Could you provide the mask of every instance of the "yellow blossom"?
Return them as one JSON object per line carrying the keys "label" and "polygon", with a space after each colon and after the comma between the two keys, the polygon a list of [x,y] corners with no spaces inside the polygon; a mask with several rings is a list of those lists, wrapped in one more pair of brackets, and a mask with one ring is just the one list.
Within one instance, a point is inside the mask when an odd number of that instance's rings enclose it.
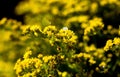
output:
{"label": "yellow blossom", "polygon": [[99,67],[104,67],[102,68],[106,67],[106,63],[105,62],[101,62],[99,65]]}
{"label": "yellow blossom", "polygon": [[56,7],[52,8],[52,13],[55,15],[57,15],[59,12],[58,8],[54,8]]}
{"label": "yellow blossom", "polygon": [[111,48],[112,48],[113,45],[112,40],[108,40],[106,43],[106,44],[104,48],[105,51],[107,51]]}
{"label": "yellow blossom", "polygon": [[43,31],[44,34],[48,34],[46,35],[49,36],[49,37],[53,35],[57,32],[57,28],[54,26],[50,25],[50,26],[45,27]]}
{"label": "yellow blossom", "polygon": [[96,62],[96,61],[90,58],[89,62],[91,63],[89,64],[95,64]]}
{"label": "yellow blossom", "polygon": [[44,56],[43,59],[43,60],[46,64],[49,60],[48,56]]}
{"label": "yellow blossom", "polygon": [[113,4],[111,3],[116,3],[118,1],[116,0],[108,0],[108,3]]}
{"label": "yellow blossom", "polygon": [[61,29],[61,31],[60,29],[58,34],[57,32],[57,40],[58,40],[62,42],[67,43],[71,45],[77,42],[77,37],[74,33],[73,31],[69,30],[65,30]]}
{"label": "yellow blossom", "polygon": [[22,72],[22,68],[21,67],[17,67],[16,74],[20,74],[18,73]]}
{"label": "yellow blossom", "polygon": [[112,25],[108,25],[107,28],[109,30],[113,29],[112,28]]}
{"label": "yellow blossom", "polygon": [[81,28],[85,29],[86,28],[89,26],[87,23],[82,23],[81,26]]}
{"label": "yellow blossom", "polygon": [[90,17],[86,15],[82,15],[78,17],[78,21],[82,23],[85,22],[87,22],[89,18]]}
{"label": "yellow blossom", "polygon": [[118,45],[120,45],[120,38],[116,38],[118,37],[114,38],[113,43],[113,44]]}
{"label": "yellow blossom", "polygon": [[32,51],[27,51],[24,55],[23,57],[24,59],[29,58],[32,53]]}
{"label": "yellow blossom", "polygon": [[104,55],[103,54],[99,54],[98,57],[99,58],[101,59]]}
{"label": "yellow blossom", "polygon": [[63,59],[66,57],[63,55],[61,55],[60,58]]}
{"label": "yellow blossom", "polygon": [[95,51],[96,49],[96,48],[94,44],[93,44],[89,46],[86,46],[85,49],[86,52]]}
{"label": "yellow blossom", "polygon": [[84,53],[83,56],[86,60],[87,59],[91,57],[91,55],[86,53]]}
{"label": "yellow blossom", "polygon": [[83,38],[84,41],[89,41],[91,39],[86,35],[84,35]]}
{"label": "yellow blossom", "polygon": [[44,56],[42,54],[38,54],[38,58],[42,58]]}
{"label": "yellow blossom", "polygon": [[45,56],[41,59],[46,63],[50,60],[56,58],[53,56]]}
{"label": "yellow blossom", "polygon": [[91,5],[91,11],[90,9],[91,13],[96,13],[98,9],[98,4],[95,2],[94,1]]}
{"label": "yellow blossom", "polygon": [[0,25],[3,25],[7,20],[7,18],[2,18],[0,21]]}
{"label": "yellow blossom", "polygon": [[107,4],[107,0],[101,0],[100,2],[101,6],[103,6]]}
{"label": "yellow blossom", "polygon": [[86,27],[84,31],[84,35],[85,35],[89,34],[87,35],[91,34],[96,35],[96,33],[104,27],[104,25],[101,18],[94,17],[96,18],[94,18],[88,21],[90,22],[87,23],[88,27]]}
{"label": "yellow blossom", "polygon": [[31,27],[30,25],[30,30],[33,31],[33,32],[38,30],[41,31],[41,29],[39,25],[32,25]]}
{"label": "yellow blossom", "polygon": [[95,70],[98,71],[100,70],[99,67],[96,67]]}
{"label": "yellow blossom", "polygon": [[78,58],[83,56],[85,54],[83,53],[79,53],[77,56]]}
{"label": "yellow blossom", "polygon": [[67,76],[67,72],[63,72],[62,75],[62,77],[66,77]]}

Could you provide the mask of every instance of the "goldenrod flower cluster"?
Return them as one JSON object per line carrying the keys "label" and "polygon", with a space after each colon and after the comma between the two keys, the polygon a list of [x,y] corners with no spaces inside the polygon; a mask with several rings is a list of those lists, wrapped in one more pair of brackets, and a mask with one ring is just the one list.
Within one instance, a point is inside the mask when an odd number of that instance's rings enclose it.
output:
{"label": "goldenrod flower cluster", "polygon": [[[106,73],[113,71],[118,67],[119,63],[119,49],[120,51],[119,44],[119,29],[115,28],[113,24],[107,24],[104,22],[108,19],[112,19],[114,22],[114,16],[119,14],[120,1],[118,0],[65,0],[47,0],[49,1],[41,0],[29,0],[27,1],[22,1],[16,8],[16,13],[22,15],[20,14],[25,14],[25,22],[26,24],[30,24],[30,26],[25,29],[24,31],[29,35],[31,35],[29,38],[33,39],[33,42],[29,43],[29,47],[32,47],[35,56],[40,52],[41,53],[37,56],[39,57],[33,57],[31,58],[27,52],[26,53],[23,58],[24,58],[24,59],[18,62],[18,63],[22,63],[23,62],[29,58],[30,60],[34,59],[36,59],[40,61],[42,63],[38,64],[42,67],[38,69],[35,65],[37,62],[32,65],[28,68],[35,70],[39,69],[39,70],[35,76],[45,76],[50,77],[48,76],[63,77],[85,77],[89,76],[85,73],[90,73],[91,77],[95,73],[93,72]],[[21,72],[28,74],[32,73],[31,74],[33,75],[33,73],[26,71],[22,70]],[[115,56],[116,61],[114,64],[112,61],[114,58]],[[16,66],[20,67],[19,64],[16,63]],[[31,36],[36,36],[36,37],[31,38]],[[105,41],[100,41],[100,39],[102,39]],[[39,24],[37,25],[32,25],[34,24]],[[111,38],[113,38],[114,37],[113,41]],[[110,51],[111,52],[106,52],[106,51]],[[106,40],[106,44],[104,44],[105,42]],[[40,9],[38,8],[43,7]],[[16,73],[19,75],[21,74]],[[25,75],[24,73],[23,76]]]}
{"label": "goldenrod flower cluster", "polygon": [[18,77],[27,77],[32,76],[32,77],[36,76],[34,77],[41,76],[45,76],[43,75],[48,76],[49,73],[50,75],[50,71],[51,73],[54,69],[55,64],[56,64],[55,60],[55,56],[42,56],[41,54],[37,57],[32,57],[32,51],[27,51],[23,57],[23,59],[19,59],[16,63],[14,68],[16,71],[16,75],[17,73]]}
{"label": "goldenrod flower cluster", "polygon": [[86,49],[81,50],[83,51],[79,53],[74,55],[75,56],[71,56],[74,58],[81,61],[80,59],[82,59],[83,64],[85,61],[85,65],[87,65],[86,61],[87,62],[89,63],[88,66],[92,66],[97,65],[93,68],[91,69],[93,69],[100,72],[105,72],[103,73],[108,72],[109,67],[110,69],[109,63],[110,63],[112,58],[112,54],[109,53],[106,57],[105,54],[105,52],[103,48],[96,48],[95,45],[91,44],[93,45],[88,46],[87,47],[86,44],[84,48]]}
{"label": "goldenrod flower cluster", "polygon": [[71,45],[76,43],[77,41],[77,37],[73,31],[69,30],[66,30],[63,29],[59,30],[59,31],[56,36],[57,36],[57,40],[61,42],[70,44]]}
{"label": "goldenrod flower cluster", "polygon": [[88,24],[85,25],[89,25],[85,28],[84,32],[84,35],[94,34],[98,33],[96,32],[98,31],[104,27],[104,25],[101,18],[95,18],[91,20],[89,20]]}
{"label": "goldenrod flower cluster", "polygon": [[77,37],[73,31],[67,29],[69,28],[66,27],[62,27],[64,28],[59,30],[59,32],[55,26],[48,26],[44,28],[43,33],[44,34],[46,34],[49,38],[50,36],[50,43],[59,42],[63,43],[61,42],[66,43],[69,45],[75,44],[77,41]]}
{"label": "goldenrod flower cluster", "polygon": [[62,72],[58,71],[58,73],[59,77],[70,77],[70,76],[66,71]]}
{"label": "goldenrod flower cluster", "polygon": [[[99,74],[105,75],[105,74],[114,76],[115,73],[119,77],[120,59],[120,27],[119,20],[120,10],[119,12],[120,6],[120,0],[22,0],[16,8],[16,14],[20,15],[24,15],[24,24],[15,20],[11,19],[3,18],[0,21],[0,39],[1,37],[0,44],[0,77],[16,77],[16,75],[19,77],[86,77],[90,77],[99,76]],[[9,65],[8,71],[4,68]],[[13,69],[15,63],[14,71],[9,69]]]}
{"label": "goldenrod flower cluster", "polygon": [[44,28],[43,32],[45,35],[46,33],[48,37],[54,36],[57,31],[57,28],[54,26],[48,26]]}
{"label": "goldenrod flower cluster", "polygon": [[68,27],[70,24],[71,23],[76,22],[83,23],[88,21],[89,17],[90,16],[84,15],[79,15],[81,16],[76,16],[68,18],[66,21],[66,25],[69,24]]}
{"label": "goldenrod flower cluster", "polygon": [[28,25],[22,28],[23,30],[23,34],[28,34],[26,33],[31,32],[33,35],[38,36],[38,32],[42,31],[41,30],[40,26],[38,25],[34,25],[30,26]]}
{"label": "goldenrod flower cluster", "polygon": [[114,4],[118,5],[120,2],[117,0],[101,0],[100,2],[101,6],[104,6],[108,4]]}
{"label": "goldenrod flower cluster", "polygon": [[119,48],[120,44],[120,38],[119,37],[115,37],[112,41],[111,39],[107,41],[105,46],[104,49],[106,51],[113,49],[115,46],[115,48]]}

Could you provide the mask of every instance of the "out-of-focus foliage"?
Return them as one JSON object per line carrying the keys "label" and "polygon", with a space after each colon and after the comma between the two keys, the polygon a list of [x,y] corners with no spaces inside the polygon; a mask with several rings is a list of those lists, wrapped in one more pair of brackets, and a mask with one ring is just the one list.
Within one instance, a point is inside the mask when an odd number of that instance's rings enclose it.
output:
{"label": "out-of-focus foliage", "polygon": [[[60,27],[65,26],[73,26],[72,23],[78,22],[74,25],[79,25],[81,23],[87,21],[90,17],[90,19],[96,16],[101,17],[105,19],[109,19],[114,20],[114,19],[119,17],[120,11],[119,13],[120,5],[120,1],[118,0],[52,0],[48,1],[44,0],[23,0],[16,8],[16,13],[19,15],[24,14],[25,16],[25,23],[34,24],[41,24],[45,26],[49,24],[55,25]],[[115,20],[118,21],[120,20]],[[113,20],[112,22],[114,22]],[[42,22],[39,22],[40,21]]]}
{"label": "out-of-focus foliage", "polygon": [[22,30],[20,28],[21,24],[22,26],[21,22],[17,22],[16,20],[4,18],[0,20],[0,39],[1,37],[0,44],[0,75],[1,77],[5,77],[14,76],[15,74],[13,70],[14,65],[15,61],[19,58],[17,57],[21,57],[19,56],[22,55],[24,51],[24,49],[25,47],[26,49],[24,40],[21,39],[24,37],[21,37],[21,32]]}
{"label": "out-of-focus foliage", "polygon": [[[0,20],[0,39],[1,37],[0,44],[0,61],[2,65],[0,65],[0,71],[0,76],[11,77],[15,76],[11,68],[15,65],[14,69],[18,77],[55,77],[99,77],[100,75],[108,77],[112,76],[119,77],[120,73],[120,36],[119,18],[120,16],[120,0],[22,0],[16,8],[16,14],[20,15],[24,15],[24,25],[15,20],[4,18]],[[1,69],[5,67],[5,65],[9,65],[11,67],[7,70]],[[5,73],[10,72],[7,74],[3,74]]]}

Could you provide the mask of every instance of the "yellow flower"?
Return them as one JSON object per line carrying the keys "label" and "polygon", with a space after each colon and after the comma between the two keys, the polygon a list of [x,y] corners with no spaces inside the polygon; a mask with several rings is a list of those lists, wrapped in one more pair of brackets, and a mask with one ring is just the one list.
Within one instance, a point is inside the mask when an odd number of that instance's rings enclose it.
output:
{"label": "yellow flower", "polygon": [[86,53],[84,53],[83,56],[86,60],[87,59],[91,57],[91,55]]}
{"label": "yellow flower", "polygon": [[81,26],[81,28],[85,29],[86,28],[89,26],[87,23],[82,23]]}
{"label": "yellow flower", "polygon": [[97,62],[91,58],[89,60],[90,64],[95,64]]}
{"label": "yellow flower", "polygon": [[44,56],[43,59],[43,60],[46,64],[49,60],[48,56]]}
{"label": "yellow flower", "polygon": [[111,47],[112,49],[113,44],[111,39],[107,41],[105,46],[104,49],[106,51],[108,51]]}
{"label": "yellow flower", "polygon": [[98,54],[98,58],[100,59],[105,55],[102,54]]}
{"label": "yellow flower", "polygon": [[41,29],[39,25],[32,25],[31,27],[30,25],[30,30],[34,32],[38,30],[41,31]]}
{"label": "yellow flower", "polygon": [[66,57],[63,55],[61,55],[60,58],[63,59]]}
{"label": "yellow flower", "polygon": [[62,77],[67,77],[67,72],[65,71],[66,72],[62,72]]}
{"label": "yellow flower", "polygon": [[95,29],[91,26],[87,27],[84,31],[84,35],[90,34],[91,33],[95,31]]}
{"label": "yellow flower", "polygon": [[69,30],[65,29],[67,30],[62,29],[58,31],[60,32],[58,33],[57,34],[57,40],[58,40],[62,42],[67,43],[71,45],[77,42],[77,37],[74,33],[73,31]]}
{"label": "yellow flower", "polygon": [[44,56],[42,59],[46,64],[49,60],[54,59],[55,59],[55,57],[50,55],[51,56]]}
{"label": "yellow flower", "polygon": [[95,70],[98,71],[100,70],[99,67],[96,67]]}
{"label": "yellow flower", "polygon": [[57,71],[59,76],[63,75],[62,74],[62,72],[58,70]]}
{"label": "yellow flower", "polygon": [[90,22],[83,24],[82,25],[84,29],[84,26],[88,26],[87,25],[89,26],[85,28],[84,31],[84,35],[91,34],[95,34],[104,27],[104,25],[101,18],[98,18],[96,17],[94,18],[88,21]]}
{"label": "yellow flower", "polygon": [[108,25],[107,28],[109,30],[113,29],[112,28],[112,25]]}
{"label": "yellow flower", "polygon": [[[35,67],[39,69],[42,65],[43,65],[41,61],[42,60],[36,59],[35,63]],[[37,70],[39,71],[41,70]]]}
{"label": "yellow flower", "polygon": [[70,24],[69,23],[77,21],[77,17],[70,17],[72,18],[68,18],[66,22],[66,23]]}
{"label": "yellow flower", "polygon": [[101,62],[99,65],[99,67],[104,67],[102,68],[106,67],[106,63],[105,62]]}
{"label": "yellow flower", "polygon": [[95,2],[94,1],[91,5],[91,11],[90,9],[91,13],[96,13],[98,8],[98,4]]}
{"label": "yellow flower", "polygon": [[83,56],[85,54],[83,53],[79,53],[77,56],[78,58]]}
{"label": "yellow flower", "polygon": [[52,7],[52,13],[55,15],[57,15],[59,12],[58,8],[54,7],[53,9]]}
{"label": "yellow flower", "polygon": [[118,37],[114,38],[113,43],[113,44],[118,45],[120,45],[120,38],[116,38]]}
{"label": "yellow flower", "polygon": [[17,75],[23,71],[21,67],[19,67],[21,66],[17,67],[16,73]]}
{"label": "yellow flower", "polygon": [[0,25],[4,24],[7,20],[7,18],[2,18],[0,21]]}
{"label": "yellow flower", "polygon": [[38,58],[42,58],[44,56],[42,54],[38,54]]}
{"label": "yellow flower", "polygon": [[101,0],[100,2],[101,6],[103,6],[107,4],[107,0]]}
{"label": "yellow flower", "polygon": [[108,0],[108,3],[112,4],[113,3],[117,3],[117,0]]}
{"label": "yellow flower", "polygon": [[86,35],[84,35],[83,38],[84,41],[89,41],[91,39]]}
{"label": "yellow flower", "polygon": [[78,21],[82,23],[85,22],[87,22],[89,18],[90,17],[86,15],[82,15],[78,17]]}
{"label": "yellow flower", "polygon": [[39,4],[36,3],[32,1],[29,1],[29,7],[31,7],[31,9],[29,10],[31,10],[33,14],[38,14],[40,11],[39,7],[40,8]]}
{"label": "yellow flower", "polygon": [[23,58],[25,59],[29,58],[32,53],[32,51],[28,51],[24,54]]}
{"label": "yellow flower", "polygon": [[57,32],[57,28],[54,26],[50,25],[50,26],[45,27],[43,31],[44,34],[48,34],[46,35],[49,36],[49,37],[53,35]]}

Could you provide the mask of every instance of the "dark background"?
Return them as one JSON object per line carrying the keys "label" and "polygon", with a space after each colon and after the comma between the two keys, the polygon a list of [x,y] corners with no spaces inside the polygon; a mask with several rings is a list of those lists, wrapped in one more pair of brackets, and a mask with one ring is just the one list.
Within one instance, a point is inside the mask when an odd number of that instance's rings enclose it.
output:
{"label": "dark background", "polygon": [[4,17],[15,19],[19,21],[22,21],[23,20],[23,16],[17,16],[14,11],[16,6],[21,0],[0,0],[0,19],[2,19]]}

